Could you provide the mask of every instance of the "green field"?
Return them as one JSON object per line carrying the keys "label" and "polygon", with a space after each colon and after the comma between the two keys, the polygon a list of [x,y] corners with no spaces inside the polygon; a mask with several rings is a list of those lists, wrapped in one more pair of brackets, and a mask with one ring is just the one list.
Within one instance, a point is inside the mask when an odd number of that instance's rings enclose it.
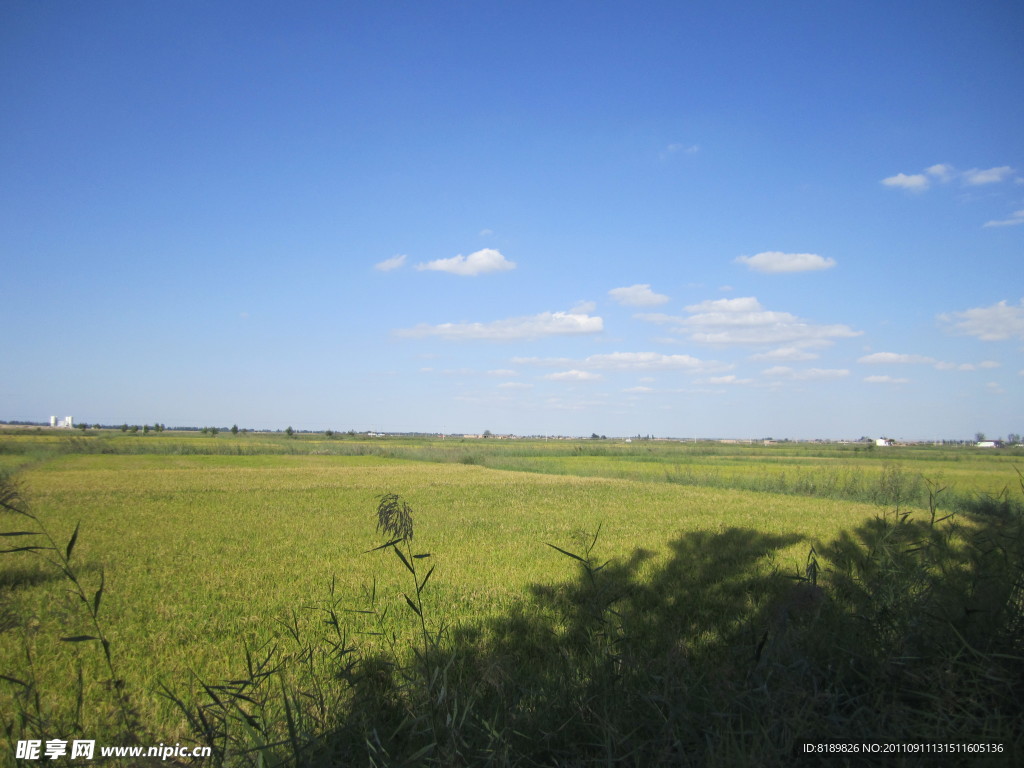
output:
{"label": "green field", "polygon": [[[582,555],[599,529],[593,563],[611,562],[601,574],[659,603],[658,611],[704,611],[714,618],[690,626],[690,655],[749,637],[754,645],[793,575],[804,575],[812,547],[827,572],[826,554],[844,532],[862,531],[896,505],[927,521],[929,481],[944,506],[997,501],[1002,490],[1017,485],[1022,456],[965,449],[918,448],[867,450],[846,446],[731,446],[658,442],[356,440],[252,435],[205,437],[171,434],[142,437],[94,433],[72,439],[25,433],[0,436],[0,468],[17,469],[21,492],[35,514],[62,548],[80,525],[71,561],[90,601],[104,578],[99,620],[110,643],[111,659],[146,743],[185,741],[196,736],[177,706],[159,692],[165,685],[192,706],[204,699],[199,680],[212,683],[245,675],[245,649],[289,645],[288,623],[319,636],[323,614],[315,610],[333,595],[345,627],[365,658],[415,646],[423,640],[423,627],[402,596],[410,592],[409,575],[391,550],[368,552],[385,541],[376,529],[376,508],[382,493],[398,493],[414,510],[414,549],[436,567],[421,597],[430,637],[456,639],[491,635],[489,648],[503,647],[512,618],[544,614],[561,633],[571,627],[557,600],[544,602],[553,585],[571,593],[580,576],[579,563],[547,545]],[[119,733],[104,655],[95,641],[63,642],[59,638],[92,633],[88,612],[53,566],[33,551],[4,554],[0,588],[5,630],[0,636],[0,673],[32,685],[36,713],[90,735]],[[0,712],[24,711],[23,685],[0,687]],[[7,512],[2,531],[21,530],[25,524]],[[32,731],[5,715],[9,735]],[[81,669],[83,707],[74,693]],[[675,579],[672,594],[663,594],[668,573]],[[437,744],[422,756],[442,760]]]}

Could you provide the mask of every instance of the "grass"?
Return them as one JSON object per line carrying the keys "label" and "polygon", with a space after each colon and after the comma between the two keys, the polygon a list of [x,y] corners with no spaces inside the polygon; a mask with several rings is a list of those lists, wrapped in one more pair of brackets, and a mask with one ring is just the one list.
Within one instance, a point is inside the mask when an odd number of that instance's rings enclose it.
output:
{"label": "grass", "polygon": [[[45,455],[18,475],[32,511],[61,544],[81,525],[72,558],[81,593],[91,600],[103,583],[102,614],[92,616],[56,570],[29,551],[4,555],[1,588],[7,631],[0,635],[0,673],[31,683],[45,721],[73,725],[90,739],[120,732],[110,682],[121,678],[140,741],[209,740],[227,764],[245,764],[253,756],[315,764],[338,763],[547,764],[666,761],[699,764],[779,763],[796,738],[841,733],[866,738],[891,719],[938,738],[943,724],[966,738],[989,736],[1019,750],[1021,735],[1005,708],[1021,704],[1020,690],[1005,682],[1020,662],[1007,628],[1019,615],[1019,508],[1009,503],[943,521],[939,500],[899,516],[876,504],[665,481],[666,467],[732,463],[757,478],[750,452],[690,454],[675,446],[583,446],[622,455],[585,456],[571,444],[441,445],[416,440],[379,445],[334,440],[354,455],[323,455],[325,440],[278,441],[307,451],[256,455],[172,451],[180,437],[148,438],[167,453],[64,451]],[[396,493],[415,512],[414,554],[431,554],[414,582],[395,554],[366,552],[383,543],[374,514],[383,493]],[[980,488],[1009,463],[927,451],[905,466],[975,467],[966,487]],[[60,642],[96,617],[103,624],[117,673],[88,642]],[[837,461],[807,453],[761,457],[761,478],[805,462]],[[484,464],[545,460],[554,473],[498,471]],[[0,689],[0,713],[29,705],[16,683]],[[854,470],[882,478],[889,464],[870,457]],[[228,448],[249,438],[188,438]],[[595,466],[606,474],[629,471],[633,477],[582,476]],[[134,438],[114,436],[112,446],[136,446]],[[67,693],[80,678],[82,706]],[[940,674],[939,694],[927,688]]]}

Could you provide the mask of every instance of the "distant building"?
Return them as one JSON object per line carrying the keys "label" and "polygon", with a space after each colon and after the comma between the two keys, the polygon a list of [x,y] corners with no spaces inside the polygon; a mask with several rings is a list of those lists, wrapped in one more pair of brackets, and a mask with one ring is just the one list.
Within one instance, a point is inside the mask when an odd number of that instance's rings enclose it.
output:
{"label": "distant building", "polygon": [[62,419],[59,419],[55,416],[50,416],[50,426],[54,428],[73,428],[73,420],[72,416],[67,416]]}
{"label": "distant building", "polygon": [[1001,446],[1001,441],[996,441],[986,440],[984,441],[980,441],[976,443],[976,447],[983,448],[995,448]]}
{"label": "distant building", "polygon": [[874,443],[877,447],[892,447],[895,442],[893,439],[882,437],[884,438],[877,438]]}

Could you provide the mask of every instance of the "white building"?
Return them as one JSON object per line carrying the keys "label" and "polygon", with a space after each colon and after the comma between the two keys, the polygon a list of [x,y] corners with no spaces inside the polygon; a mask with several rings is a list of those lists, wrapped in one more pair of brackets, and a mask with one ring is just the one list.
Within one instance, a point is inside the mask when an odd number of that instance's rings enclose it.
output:
{"label": "white building", "polygon": [[61,419],[55,416],[51,416],[50,421],[50,426],[56,428],[73,428],[73,420],[72,416],[67,416]]}

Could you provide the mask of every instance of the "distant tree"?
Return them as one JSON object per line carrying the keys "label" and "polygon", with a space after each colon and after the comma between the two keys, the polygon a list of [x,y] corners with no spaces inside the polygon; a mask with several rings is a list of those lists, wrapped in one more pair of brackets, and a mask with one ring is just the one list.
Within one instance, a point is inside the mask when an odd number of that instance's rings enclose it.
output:
{"label": "distant tree", "polygon": [[290,426],[289,425],[285,431],[286,435],[290,438],[294,436],[294,431],[292,427]]}
{"label": "distant tree", "polygon": [[219,429],[215,427],[209,427],[209,432],[211,436],[215,436],[219,433]]}
{"label": "distant tree", "polygon": [[1007,442],[1011,444],[1017,444],[1021,442],[1021,435],[1013,432],[1007,434]]}
{"label": "distant tree", "polygon": [[147,424],[143,426],[143,434],[147,436],[150,431],[150,426]]}
{"label": "distant tree", "polygon": [[591,434],[591,439],[600,439],[600,436],[595,432]]}
{"label": "distant tree", "polygon": [[134,434],[138,433],[139,429],[138,425],[134,425],[130,427],[130,432]]}
{"label": "distant tree", "polygon": [[982,442],[986,440],[986,436],[984,432],[977,432],[975,435],[975,442]]}
{"label": "distant tree", "polygon": [[334,434],[335,433],[331,430],[329,429],[325,431],[325,436],[328,438],[332,438]]}
{"label": "distant tree", "polygon": [[122,432],[127,432],[129,428],[127,424],[125,422],[120,428]]}
{"label": "distant tree", "polygon": [[231,431],[233,435],[237,435],[239,431],[237,424],[235,424],[231,427]]}
{"label": "distant tree", "polygon": [[489,438],[493,436],[493,433],[489,430],[484,430],[483,435],[484,438]]}
{"label": "distant tree", "polygon": [[81,429],[83,434],[88,427],[89,426],[85,423],[81,423],[77,425],[76,426]]}

